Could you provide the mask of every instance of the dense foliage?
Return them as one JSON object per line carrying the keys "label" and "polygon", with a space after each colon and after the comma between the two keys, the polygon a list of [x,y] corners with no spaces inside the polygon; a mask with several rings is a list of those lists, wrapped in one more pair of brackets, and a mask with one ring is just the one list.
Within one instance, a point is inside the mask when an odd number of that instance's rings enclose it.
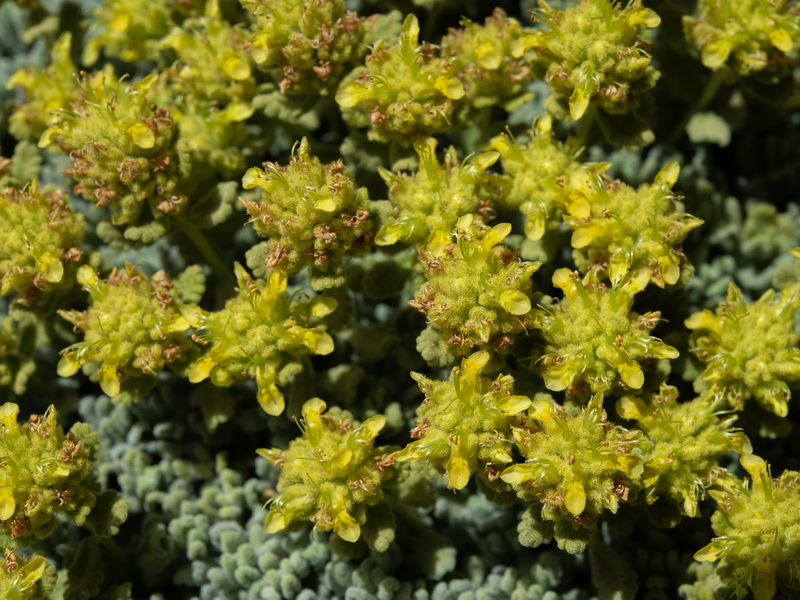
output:
{"label": "dense foliage", "polygon": [[433,0],[0,0],[0,264],[0,596],[13,600],[207,600],[225,598],[280,600],[660,600],[791,599],[800,593],[800,422],[800,314],[800,3],[794,0],[498,0],[494,3]]}

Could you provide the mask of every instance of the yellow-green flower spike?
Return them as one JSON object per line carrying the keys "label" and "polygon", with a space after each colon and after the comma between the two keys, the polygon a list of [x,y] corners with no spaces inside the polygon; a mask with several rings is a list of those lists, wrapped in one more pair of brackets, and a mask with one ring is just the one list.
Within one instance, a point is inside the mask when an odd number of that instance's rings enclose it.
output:
{"label": "yellow-green flower spike", "polygon": [[114,225],[126,226],[127,237],[141,237],[142,233],[135,226],[149,225],[148,236],[155,237],[166,232],[170,215],[185,209],[188,203],[181,187],[185,177],[181,169],[182,161],[174,147],[177,130],[169,112],[153,103],[150,98],[159,76],[153,74],[134,84],[127,85],[108,69],[80,77],[82,99],[73,110],[63,110],[57,113],[40,139],[40,148],[55,142],[71,157],[72,166],[67,172],[78,182],[74,190],[99,206],[108,206],[112,212],[111,221]]}
{"label": "yellow-green flower spike", "polygon": [[530,398],[513,394],[514,377],[502,374],[493,380],[480,374],[491,358],[487,351],[479,351],[462,360],[460,368],[454,368],[448,381],[433,381],[418,373],[411,374],[425,395],[425,399],[417,411],[417,425],[412,432],[412,437],[420,439],[411,443],[396,456],[397,461],[425,460],[446,471],[448,488],[461,489],[466,486],[472,474],[477,474],[490,483],[496,481],[502,468],[512,461],[511,425],[521,426],[525,418],[522,414],[531,404]]}
{"label": "yellow-green flower spike", "polygon": [[741,457],[741,463],[749,475],[750,479],[740,480],[732,476],[721,479],[709,493],[717,503],[717,510],[711,517],[712,528],[717,536],[706,546],[694,554],[697,561],[718,562],[717,573],[724,581],[739,590],[738,596],[743,598],[749,587],[755,600],[771,600],[779,590],[788,598],[797,595],[797,573],[800,568],[800,472],[785,470],[779,478],[773,479],[768,464],[758,456],[748,454]]}
{"label": "yellow-green flower spike", "polygon": [[608,287],[599,281],[595,272],[591,271],[581,280],[577,273],[562,267],[553,274],[553,284],[564,291],[564,298],[559,302],[544,306],[534,324],[541,332],[545,345],[537,357],[547,388],[554,391],[566,390],[571,396],[584,397],[589,393],[607,392],[621,385],[629,389],[640,389],[644,382],[642,363],[651,359],[677,358],[678,350],[648,334],[660,320],[660,312],[650,312],[639,315],[631,311],[634,295],[641,289],[641,285],[628,278],[616,286]]}
{"label": "yellow-green flower spike", "polygon": [[491,141],[488,147],[500,153],[502,165],[508,180],[504,193],[498,202],[505,206],[518,209],[525,215],[525,236],[531,240],[539,240],[548,231],[556,229],[561,222],[561,217],[567,204],[569,190],[579,184],[571,180],[576,177],[581,178],[585,176],[580,163],[575,159],[579,151],[574,142],[562,143],[556,140],[552,132],[552,117],[547,112],[534,123],[531,142],[524,146],[519,145],[510,132],[502,134]]}
{"label": "yellow-green flower spike", "polygon": [[455,112],[465,93],[464,87],[457,75],[457,68],[451,60],[437,57],[435,47],[428,44],[419,44],[419,23],[413,14],[406,16],[399,42],[387,47],[381,39],[375,43],[365,66],[356,69],[344,79],[336,94],[336,101],[342,109],[345,120],[354,127],[369,127],[368,135],[370,139],[383,142],[396,142],[403,145],[418,143],[431,134],[451,130],[454,126]]}
{"label": "yellow-green flower spike", "polygon": [[648,46],[642,36],[644,29],[658,27],[661,18],[650,9],[642,7],[642,0],[632,0],[624,5],[610,0],[585,0],[562,11],[552,8],[543,0],[539,0],[540,9],[533,11],[534,20],[542,23],[544,27],[526,33],[524,46],[535,51],[533,67],[537,77],[546,81],[553,92],[545,106],[560,118],[570,118],[577,121],[595,108],[612,115],[627,115],[639,108],[641,95],[653,88],[660,74],[652,67]]}
{"label": "yellow-green flower spike", "polygon": [[740,289],[734,284],[730,284],[725,300],[719,305],[714,313],[706,309],[691,316],[685,322],[686,327],[693,330],[691,351],[706,365],[701,377],[704,386],[712,396],[722,399],[734,409],[741,410],[748,399],[753,398],[765,409],[782,417],[788,414],[789,386],[800,382],[800,351],[797,347],[798,337],[794,325],[794,315],[800,304],[800,287],[795,284],[787,285],[780,293],[770,290],[755,302],[746,302]]}
{"label": "yellow-green flower spike", "polygon": [[[52,404],[44,415],[32,415],[24,426],[17,423],[19,408],[15,403],[5,403],[0,408],[0,545],[7,547],[25,546],[36,540],[49,536],[57,526],[58,517],[65,517],[80,525],[85,524],[97,499],[97,494],[91,487],[90,471],[98,450],[97,435],[84,423],[76,423],[66,435],[58,424],[56,412]],[[123,521],[127,513],[124,509],[119,516]]]}
{"label": "yellow-green flower spike", "polygon": [[226,387],[244,378],[254,378],[258,386],[257,399],[262,408],[270,415],[281,415],[285,406],[284,396],[277,386],[287,383],[302,370],[302,359],[309,354],[326,355],[334,351],[333,338],[319,327],[311,327],[311,321],[324,317],[336,308],[336,300],[318,295],[308,299],[301,294],[286,295],[287,274],[279,269],[273,270],[265,281],[254,280],[238,262],[235,268],[239,294],[227,302],[221,311],[210,313],[195,307],[184,307],[184,311],[193,327],[204,330],[197,338],[201,343],[210,344],[210,349],[191,366],[188,373],[189,381],[196,383],[209,378],[214,385]]}
{"label": "yellow-green flower spike", "polygon": [[472,214],[481,222],[495,216],[491,201],[494,178],[485,171],[499,158],[497,152],[487,152],[460,162],[453,146],[446,150],[442,164],[436,157],[436,142],[433,140],[416,148],[419,159],[419,169],[415,174],[393,173],[379,167],[379,173],[388,186],[388,197],[394,209],[393,215],[376,234],[375,243],[380,246],[402,242],[413,246],[425,245],[430,251],[450,243],[451,232],[461,216]]}
{"label": "yellow-green flower spike", "polygon": [[[568,411],[544,396],[536,398],[527,413],[536,425],[529,429],[515,428],[513,432],[518,449],[527,462],[506,467],[500,478],[514,487],[520,497],[541,506],[541,520],[555,522],[555,537],[571,538],[570,532],[583,528],[584,532],[594,529],[597,517],[607,510],[616,514],[620,503],[628,500],[629,494],[638,487],[643,468],[642,460],[634,451],[642,434],[637,431],[628,431],[609,422],[602,406],[602,395],[598,394],[584,408]],[[573,546],[567,546],[568,551],[582,550]]]}
{"label": "yellow-green flower spike", "polygon": [[80,245],[85,233],[85,222],[83,216],[74,212],[68,200],[60,190],[40,191],[38,182],[34,180],[28,186],[21,190],[10,187],[0,191],[0,295],[15,292],[27,300],[37,291],[47,291],[71,285],[74,279],[74,265],[82,259]]}
{"label": "yellow-green flower spike", "polygon": [[30,66],[22,67],[10,77],[6,85],[7,90],[17,87],[22,89],[27,102],[17,106],[9,118],[9,131],[19,140],[37,141],[47,127],[48,122],[51,117],[50,111],[70,107],[78,98],[80,91],[74,76],[77,71],[70,54],[72,40],[71,33],[67,32],[59,37],[52,49],[50,66],[40,70]]}
{"label": "yellow-green flower spike", "polygon": [[242,6],[253,13],[255,21],[254,32],[250,40],[250,53],[260,68],[270,74],[283,94],[327,93],[331,90],[335,90],[343,76],[362,61],[372,40],[372,27],[376,18],[365,19],[346,9],[344,0],[317,0],[313,2],[298,2],[294,0],[242,0]]}
{"label": "yellow-green flower spike", "polygon": [[477,109],[499,105],[511,110],[530,97],[525,91],[525,86],[534,76],[523,46],[523,29],[517,20],[506,16],[502,9],[496,8],[491,16],[487,18],[483,26],[466,19],[462,20],[460,29],[452,29],[441,41],[441,55],[454,62],[458,75],[465,87],[464,102]]}
{"label": "yellow-green flower spike", "polygon": [[0,571],[0,596],[5,600],[47,600],[55,587],[56,579],[56,568],[48,564],[45,558],[38,554],[25,558],[17,556],[10,548],[5,548],[4,557]]}
{"label": "yellow-green flower spike", "polygon": [[681,244],[691,230],[701,225],[703,221],[688,214],[675,211],[677,196],[671,189],[678,177],[679,165],[672,160],[657,173],[653,184],[644,184],[635,189],[599,173],[583,178],[570,190],[564,221],[574,230],[572,236],[573,256],[580,271],[595,269],[606,273],[611,282],[615,284],[628,274],[638,281],[649,281],[660,287],[676,284],[687,261],[681,250]]}
{"label": "yellow-green flower spike", "polygon": [[[468,213],[459,220],[454,238],[455,242],[445,246],[437,253],[425,249],[420,255],[427,282],[420,287],[409,304],[424,313],[428,319],[428,329],[422,335],[435,335],[448,345],[450,353],[454,355],[470,354],[473,348],[488,350],[497,353],[506,353],[515,338],[531,326],[536,312],[531,277],[542,263],[521,261],[517,255],[500,245],[511,231],[511,224],[503,223],[490,229],[476,224],[472,215]],[[421,350],[424,358],[430,362],[443,362],[435,357]]]}
{"label": "yellow-green flower spike", "polygon": [[97,368],[97,376],[103,392],[113,398],[120,393],[125,380],[136,377],[154,377],[168,365],[181,361],[191,344],[185,332],[189,327],[189,321],[179,313],[179,298],[172,282],[162,270],[158,272],[150,279],[127,262],[122,271],[114,270],[105,281],[101,280],[90,266],[84,265],[78,270],[77,279],[89,293],[90,305],[86,311],[58,311],[61,316],[72,323],[76,331],[83,332],[84,340],[63,350],[58,366],[58,374],[64,377],[73,376],[82,366],[91,365]]}
{"label": "yellow-green flower spike", "polygon": [[318,290],[339,286],[344,282],[343,260],[345,255],[367,250],[372,226],[369,216],[369,202],[366,189],[357,187],[340,159],[325,166],[309,152],[308,139],[304,138],[293,150],[289,165],[284,167],[271,163],[264,163],[264,169],[252,168],[245,173],[243,183],[244,189],[261,188],[262,196],[259,201],[243,201],[256,233],[269,241],[256,249],[263,254],[263,265],[268,268],[279,268],[291,276],[307,265],[312,287]]}
{"label": "yellow-green flower spike", "polygon": [[183,0],[176,2],[157,0],[107,0],[93,9],[91,18],[88,23],[89,38],[84,48],[83,63],[89,67],[99,59],[101,51],[107,56],[113,56],[127,62],[145,60],[155,60],[159,55],[159,43],[174,26],[181,24],[187,16],[202,14],[206,0]]}
{"label": "yellow-green flower spike", "polygon": [[708,397],[700,397],[685,403],[678,403],[678,389],[663,384],[657,394],[651,394],[647,401],[637,396],[624,396],[616,402],[616,411],[622,418],[634,420],[645,435],[639,446],[639,451],[644,463],[642,478],[642,488],[646,502],[650,505],[660,498],[668,498],[685,516],[694,517],[698,515],[698,502],[704,498],[706,491],[724,471],[717,462],[729,451],[751,452],[749,442],[741,431],[732,427],[736,419],[735,415],[720,414],[717,403]]}
{"label": "yellow-green flower spike", "polygon": [[359,425],[337,414],[324,413],[327,403],[316,397],[303,404],[300,425],[303,435],[289,444],[289,449],[259,449],[257,453],[282,471],[277,486],[278,495],[271,499],[265,525],[268,533],[278,532],[300,521],[311,521],[317,530],[334,532],[345,541],[354,542],[360,538],[368,516],[368,508],[379,504],[383,499],[382,485],[393,473],[393,456],[386,454],[384,448],[374,448],[374,440],[387,421],[383,415],[375,415]]}
{"label": "yellow-green flower spike", "polygon": [[787,55],[795,49],[800,38],[800,11],[795,3],[789,0],[698,0],[695,15],[683,17],[684,32],[689,43],[700,53],[703,64],[710,69],[716,70],[727,66],[740,76],[756,76],[771,84],[791,74],[791,68],[796,62]]}
{"label": "yellow-green flower spike", "polygon": [[236,103],[244,104],[237,111],[252,113],[254,109],[249,103],[257,91],[253,71],[254,64],[247,50],[247,32],[240,27],[233,26],[221,17],[217,0],[208,0],[204,16],[189,19],[180,27],[173,28],[159,44],[161,49],[174,51],[178,59],[172,68],[167,70],[171,94],[199,100],[211,101],[219,108]]}

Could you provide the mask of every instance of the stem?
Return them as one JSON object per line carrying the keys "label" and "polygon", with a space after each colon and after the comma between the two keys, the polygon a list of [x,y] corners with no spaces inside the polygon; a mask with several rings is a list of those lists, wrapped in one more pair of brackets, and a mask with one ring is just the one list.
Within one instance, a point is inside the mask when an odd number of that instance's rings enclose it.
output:
{"label": "stem", "polygon": [[213,272],[220,280],[220,289],[227,291],[233,289],[236,284],[231,271],[223,262],[220,257],[220,252],[203,234],[199,229],[182,217],[175,217],[181,231],[185,234],[195,248],[202,256],[211,268]]}
{"label": "stem", "polygon": [[686,127],[693,116],[711,103],[724,80],[724,69],[717,69],[713,74],[702,93],[698,99],[671,134],[667,142],[669,145],[673,145],[681,136],[685,131]]}

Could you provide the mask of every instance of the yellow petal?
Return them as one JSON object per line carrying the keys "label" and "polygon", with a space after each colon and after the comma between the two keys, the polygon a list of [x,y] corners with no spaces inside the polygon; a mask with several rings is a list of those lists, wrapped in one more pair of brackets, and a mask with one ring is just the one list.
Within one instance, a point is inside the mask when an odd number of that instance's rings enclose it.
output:
{"label": "yellow petal", "polygon": [[0,423],[7,432],[12,430],[17,427],[17,416],[19,412],[19,406],[12,402],[5,402],[0,408]]}
{"label": "yellow petal", "polygon": [[470,471],[466,460],[458,454],[458,448],[454,448],[446,467],[447,477],[448,482],[447,487],[456,490],[464,488],[468,483],[470,476]]}
{"label": "yellow petal", "polygon": [[623,382],[629,387],[633,389],[640,389],[644,382],[644,375],[641,368],[637,362],[632,359],[623,351],[619,352],[621,362],[617,364],[617,370]]}
{"label": "yellow petal", "polygon": [[654,180],[656,184],[671,188],[677,181],[680,170],[679,164],[674,160],[669,162],[663,167],[659,171],[656,175]]}
{"label": "yellow petal", "polygon": [[373,440],[385,426],[386,420],[383,415],[374,415],[363,422],[359,428],[355,431],[355,436],[358,441],[367,442]]}
{"label": "yellow petal", "polygon": [[79,371],[81,365],[77,358],[77,352],[72,351],[63,354],[57,365],[57,374],[62,377],[70,377]]}
{"label": "yellow petal", "polygon": [[462,82],[458,79],[454,77],[447,78],[438,76],[434,82],[434,87],[446,97],[450,99],[457,100],[464,96],[465,92]]}
{"label": "yellow petal", "polygon": [[52,283],[57,283],[62,280],[64,271],[62,262],[56,257],[50,254],[45,254],[38,259],[36,265],[37,269],[42,275],[45,280]]}
{"label": "yellow petal", "polygon": [[0,488],[0,520],[5,521],[11,518],[15,511],[16,506],[13,494],[14,486],[4,486]]}
{"label": "yellow petal", "polygon": [[619,416],[624,419],[635,420],[639,420],[645,417],[649,412],[645,404],[641,398],[626,396],[618,400],[616,404],[616,411]]}
{"label": "yellow petal", "polygon": [[192,383],[198,383],[208,378],[212,371],[216,365],[216,361],[209,356],[203,356],[196,361],[189,369],[188,374],[189,381]]}
{"label": "yellow petal", "polygon": [[569,100],[569,105],[570,115],[573,120],[578,121],[585,113],[589,106],[591,96],[589,92],[580,88],[576,87]]}
{"label": "yellow petal", "polygon": [[265,529],[266,533],[276,533],[286,528],[287,524],[288,524],[283,514],[271,509],[265,520]]}
{"label": "yellow petal", "polygon": [[337,208],[337,204],[333,198],[328,197],[317,200],[314,204],[314,208],[326,212],[334,212]]}
{"label": "yellow petal", "polygon": [[783,52],[788,52],[792,50],[794,46],[792,38],[789,33],[781,29],[774,29],[769,34],[770,41],[775,47]]}
{"label": "yellow petal", "polygon": [[263,383],[259,382],[257,397],[259,404],[266,413],[273,416],[281,415],[285,407],[285,402],[284,397],[274,383]]}
{"label": "yellow petal", "polygon": [[336,517],[334,521],[333,528],[334,532],[345,541],[352,542],[356,542],[360,536],[360,526],[348,513],[341,511]]}
{"label": "yellow petal", "polygon": [[224,60],[222,67],[226,75],[235,81],[243,81],[249,78],[251,74],[251,70],[250,66],[246,60],[238,56],[231,56]]}
{"label": "yellow petal", "polygon": [[564,506],[572,515],[580,515],[585,510],[587,498],[582,481],[577,480],[566,482],[564,498]]}
{"label": "yellow petal", "polygon": [[502,306],[505,311],[512,315],[524,315],[531,311],[531,303],[529,298],[521,291],[513,289],[507,289],[503,291],[498,299],[498,303]]}
{"label": "yellow petal", "polygon": [[262,179],[265,174],[264,171],[256,167],[252,167],[246,171],[242,179],[242,185],[244,189],[251,189],[258,186],[263,188],[266,182]]}
{"label": "yellow petal", "polygon": [[99,381],[101,388],[105,394],[112,398],[119,394],[120,390],[120,381],[117,373],[117,369],[116,365],[111,365],[103,364],[99,371]]}
{"label": "yellow petal", "polygon": [[135,145],[143,149],[150,149],[154,147],[156,139],[153,130],[146,124],[141,122],[137,122],[127,128],[127,133],[131,138]]}
{"label": "yellow petal", "polygon": [[712,540],[712,542],[694,554],[694,559],[700,562],[714,562],[719,559],[725,547],[725,542],[722,540]]}
{"label": "yellow petal", "polygon": [[87,265],[82,265],[78,270],[76,276],[78,283],[87,288],[92,288],[98,284],[99,280],[96,273],[93,268]]}
{"label": "yellow petal", "polygon": [[512,415],[517,414],[526,410],[531,406],[531,399],[524,396],[510,396],[503,399],[499,404],[498,408],[508,415]]}

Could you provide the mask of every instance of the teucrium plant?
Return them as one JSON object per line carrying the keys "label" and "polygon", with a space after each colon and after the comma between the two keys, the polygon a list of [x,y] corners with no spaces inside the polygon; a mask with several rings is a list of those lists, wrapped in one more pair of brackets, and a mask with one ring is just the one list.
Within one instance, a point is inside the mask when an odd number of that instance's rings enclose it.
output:
{"label": "teucrium plant", "polygon": [[775,595],[777,582],[795,593],[800,587],[796,574],[800,564],[800,473],[786,470],[777,478],[773,478],[768,463],[756,455],[748,454],[741,457],[741,464],[750,476],[750,480],[740,480],[730,475],[720,480],[710,494],[717,501],[717,509],[711,520],[713,529],[717,536],[706,546],[694,554],[695,560],[718,562],[717,570],[723,577],[735,583],[737,598],[744,598],[748,588],[752,590],[755,600],[771,600]]}
{"label": "teucrium plant", "polygon": [[[505,353],[517,337],[533,324],[534,313],[532,275],[542,263],[521,261],[515,253],[499,245],[511,231],[511,224],[504,223],[488,228],[475,222],[472,214],[460,218],[454,237],[455,241],[435,253],[423,249],[420,255],[427,280],[418,290],[410,304],[428,317],[428,326],[418,341],[418,347],[426,360],[435,363],[447,362],[447,354],[458,355],[469,354],[475,348]],[[435,349],[442,346],[430,341],[438,339],[447,345],[444,351]]]}
{"label": "teucrium plant", "polygon": [[591,171],[575,188],[570,189],[564,221],[573,228],[572,242],[575,262],[581,270],[594,269],[606,272],[612,283],[616,283],[629,273],[636,281],[651,282],[661,287],[677,283],[687,262],[681,250],[681,244],[691,230],[701,225],[703,221],[686,213],[678,212],[676,204],[677,196],[671,189],[678,179],[679,165],[673,161],[666,164],[656,175],[653,184],[644,184],[635,190],[618,180],[612,180],[604,174]]}
{"label": "teucrium plant", "polygon": [[549,537],[555,536],[559,544],[571,552],[582,552],[598,517],[606,510],[616,514],[621,502],[628,500],[630,494],[637,489],[643,470],[643,462],[635,450],[641,439],[641,432],[626,430],[608,421],[602,405],[602,394],[596,394],[584,408],[567,410],[545,397],[535,398],[527,415],[536,422],[532,428],[514,428],[513,433],[517,447],[526,462],[508,466],[500,476],[503,481],[512,485],[521,498],[534,503],[532,516],[547,528],[550,521],[552,528]]}
{"label": "teucrium plant", "polygon": [[10,187],[0,191],[0,239],[4,240],[0,248],[0,294],[16,292],[29,300],[36,291],[46,291],[71,284],[74,276],[74,264],[82,259],[80,245],[85,233],[84,216],[74,212],[68,200],[60,190],[40,190],[38,182],[34,180],[22,190]]}
{"label": "teucrium plant", "polygon": [[640,289],[634,280],[626,279],[616,286],[606,287],[591,270],[582,280],[577,273],[564,268],[556,271],[553,276],[553,284],[564,291],[564,297],[560,302],[543,305],[534,322],[544,341],[544,347],[535,354],[534,358],[540,366],[545,384],[552,391],[567,390],[568,394],[579,397],[609,391],[621,384],[630,389],[640,389],[644,382],[642,363],[651,359],[677,358],[677,350],[649,334],[660,319],[660,312],[651,312],[638,315],[632,311],[634,296]]}
{"label": "teucrium plant", "polygon": [[277,269],[272,271],[265,281],[255,280],[237,262],[235,269],[239,293],[227,302],[222,311],[208,312],[194,306],[186,306],[183,310],[192,326],[205,332],[195,337],[200,343],[210,345],[209,350],[193,363],[188,373],[189,381],[196,383],[209,378],[214,385],[226,387],[244,378],[254,378],[258,386],[257,398],[260,405],[269,415],[280,415],[285,406],[284,396],[277,386],[286,384],[303,369],[303,358],[309,354],[327,355],[334,349],[332,337],[319,327],[312,327],[311,322],[330,314],[336,307],[336,300],[318,295],[310,299],[298,293],[288,297],[286,293],[288,279],[285,272]]}
{"label": "teucrium plant", "polygon": [[58,374],[67,378],[87,364],[97,368],[97,377],[104,392],[112,398],[120,394],[122,382],[130,378],[155,377],[166,366],[186,360],[185,354],[192,347],[188,337],[183,332],[189,328],[189,322],[179,311],[180,299],[170,278],[161,270],[149,278],[128,263],[122,271],[114,270],[105,281],[101,280],[90,266],[84,265],[78,271],[77,280],[89,293],[91,306],[85,311],[58,311],[61,316],[72,323],[76,331],[84,334],[84,340],[63,350],[58,366]]}
{"label": "teucrium plant", "polygon": [[304,403],[299,424],[303,436],[292,442],[285,451],[277,448],[257,450],[259,454],[282,471],[277,488],[278,494],[269,501],[269,512],[266,519],[266,530],[273,533],[285,529],[297,521],[311,520],[315,528],[322,531],[332,531],[348,542],[358,541],[368,517],[368,508],[383,501],[382,485],[392,473],[393,458],[382,449],[374,447],[374,440],[385,424],[385,417],[377,414],[358,425],[343,416],[329,413],[323,414],[327,403],[316,397]]}
{"label": "teucrium plant", "polygon": [[472,214],[480,221],[489,220],[494,214],[491,202],[494,178],[485,171],[497,160],[498,155],[493,152],[486,152],[460,162],[453,147],[445,151],[443,164],[436,158],[436,142],[432,140],[426,144],[415,148],[419,157],[419,169],[415,174],[393,173],[379,167],[379,173],[388,187],[390,201],[394,210],[392,215],[376,234],[375,243],[380,246],[390,245],[399,241],[414,246],[424,245],[429,251],[438,252],[450,242],[451,232],[461,216]]}
{"label": "teucrium plant", "polygon": [[734,284],[729,285],[726,297],[713,313],[706,309],[687,318],[685,326],[693,331],[692,350],[705,366],[701,376],[702,386],[712,395],[722,400],[736,410],[741,410],[748,399],[753,398],[764,408],[780,416],[787,416],[790,386],[800,381],[800,351],[797,347],[798,339],[794,324],[795,311],[800,307],[800,287],[790,283],[779,293],[769,290],[755,302],[746,303],[742,291]]}
{"label": "teucrium plant", "polygon": [[243,183],[245,189],[260,188],[261,200],[243,200],[256,234],[268,240],[251,251],[252,263],[261,264],[268,269],[279,268],[291,276],[307,265],[312,287],[319,290],[339,286],[344,282],[343,258],[347,255],[366,251],[372,227],[367,189],[357,187],[341,160],[325,165],[310,153],[308,141],[304,138],[293,150],[289,165],[285,167],[266,162],[263,169],[253,167],[244,174]]}
{"label": "teucrium plant", "polygon": [[375,43],[364,67],[359,67],[344,79],[336,94],[336,101],[343,110],[343,117],[354,127],[369,127],[369,139],[384,142],[397,142],[404,145],[421,141],[429,134],[453,129],[456,110],[465,93],[463,84],[457,76],[457,66],[449,59],[437,57],[435,47],[429,44],[419,44],[419,23],[414,15],[407,15],[399,41],[396,45],[386,45],[382,39]]}
{"label": "teucrium plant", "polygon": [[513,377],[501,374],[493,380],[481,373],[491,358],[487,351],[479,351],[462,360],[460,367],[454,368],[448,381],[433,381],[418,373],[411,374],[425,395],[425,399],[417,412],[417,425],[411,433],[412,437],[418,439],[405,447],[397,456],[397,461],[425,460],[445,470],[448,488],[461,489],[466,486],[472,474],[477,474],[490,483],[496,481],[502,468],[513,460],[511,428],[515,425],[522,427],[525,422],[524,412],[530,405],[530,398],[513,394]]}

